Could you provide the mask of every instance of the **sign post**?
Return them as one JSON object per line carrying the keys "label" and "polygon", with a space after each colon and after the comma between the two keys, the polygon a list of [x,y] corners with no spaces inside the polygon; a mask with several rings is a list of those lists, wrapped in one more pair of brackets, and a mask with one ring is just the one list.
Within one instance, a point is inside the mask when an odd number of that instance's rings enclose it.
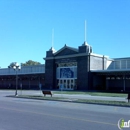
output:
{"label": "sign post", "polygon": [[60,84],[61,95],[62,97],[62,91],[64,87],[64,85],[62,84]]}
{"label": "sign post", "polygon": [[22,94],[22,82],[20,85],[21,91],[21,96]]}
{"label": "sign post", "polygon": [[40,94],[41,96],[41,88],[42,86],[39,82],[39,86]]}

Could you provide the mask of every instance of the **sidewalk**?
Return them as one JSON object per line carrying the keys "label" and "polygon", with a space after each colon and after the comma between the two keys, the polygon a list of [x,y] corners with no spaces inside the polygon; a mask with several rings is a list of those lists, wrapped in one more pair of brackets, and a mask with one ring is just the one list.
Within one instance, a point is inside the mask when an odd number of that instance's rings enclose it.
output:
{"label": "sidewalk", "polygon": [[53,97],[62,97],[72,99],[83,99],[96,100],[101,100],[114,101],[123,101],[128,102],[128,100],[126,98],[122,97],[112,97],[98,96],[84,95],[77,94],[79,95],[75,94],[77,95],[64,94],[60,93],[62,94],[54,94]]}

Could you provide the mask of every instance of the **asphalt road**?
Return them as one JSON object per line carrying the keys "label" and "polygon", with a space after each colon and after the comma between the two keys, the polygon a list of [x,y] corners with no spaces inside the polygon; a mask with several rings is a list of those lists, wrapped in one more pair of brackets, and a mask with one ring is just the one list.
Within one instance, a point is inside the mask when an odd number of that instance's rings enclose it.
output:
{"label": "asphalt road", "polygon": [[107,106],[99,105],[86,104],[74,103],[66,102],[48,101],[40,100],[24,99],[5,97],[5,95],[9,95],[14,93],[12,91],[6,92],[8,91],[0,91],[0,130],[119,130],[117,126],[118,121],[121,117],[122,118],[126,121],[130,120],[130,108],[120,107]]}

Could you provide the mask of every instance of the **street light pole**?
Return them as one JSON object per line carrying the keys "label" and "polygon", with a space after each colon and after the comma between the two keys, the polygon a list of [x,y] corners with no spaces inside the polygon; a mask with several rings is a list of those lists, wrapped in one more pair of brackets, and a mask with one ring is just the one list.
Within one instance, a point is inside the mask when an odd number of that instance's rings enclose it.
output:
{"label": "street light pole", "polygon": [[17,88],[18,82],[18,73],[17,75],[18,70],[20,70],[21,69],[18,63],[16,62],[11,63],[8,67],[9,68],[13,68],[16,72],[16,87],[15,96],[17,96],[17,92],[18,86]]}
{"label": "street light pole", "polygon": [[17,69],[15,70],[16,72],[16,89],[15,96],[17,96],[17,86],[18,80],[17,73]]}

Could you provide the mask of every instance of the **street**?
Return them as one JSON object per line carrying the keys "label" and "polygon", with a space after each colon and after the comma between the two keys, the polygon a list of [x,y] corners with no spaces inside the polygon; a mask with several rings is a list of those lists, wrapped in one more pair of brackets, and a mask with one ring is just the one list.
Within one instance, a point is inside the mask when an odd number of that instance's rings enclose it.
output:
{"label": "street", "polygon": [[130,120],[130,108],[101,105],[85,104],[77,103],[65,102],[51,101],[41,100],[25,99],[6,97],[4,96],[13,94],[13,91],[0,91],[0,130],[119,130],[118,125],[117,127],[118,120],[122,118],[126,121]]}

